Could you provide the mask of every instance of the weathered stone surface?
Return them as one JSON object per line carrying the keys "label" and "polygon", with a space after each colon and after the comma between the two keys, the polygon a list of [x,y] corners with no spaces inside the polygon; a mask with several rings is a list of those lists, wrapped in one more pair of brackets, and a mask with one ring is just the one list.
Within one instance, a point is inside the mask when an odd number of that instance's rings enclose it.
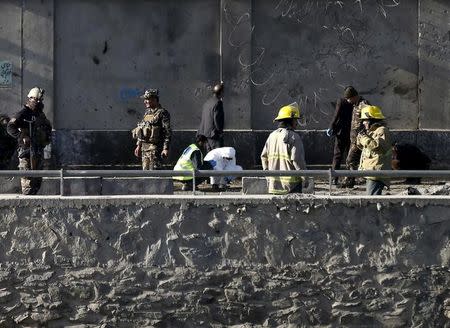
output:
{"label": "weathered stone surface", "polygon": [[450,200],[400,199],[330,199],[293,197],[249,199],[203,198],[102,198],[0,199],[0,246],[0,326],[91,327],[296,327],[300,326],[391,327],[420,326],[445,327],[450,317],[450,271],[448,263],[450,220],[437,220],[447,216]]}

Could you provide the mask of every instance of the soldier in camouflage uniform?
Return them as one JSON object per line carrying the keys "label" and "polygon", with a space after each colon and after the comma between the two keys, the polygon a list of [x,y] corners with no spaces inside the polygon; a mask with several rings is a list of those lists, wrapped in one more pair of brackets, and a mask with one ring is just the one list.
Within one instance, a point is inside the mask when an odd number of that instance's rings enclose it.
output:
{"label": "soldier in camouflage uniform", "polygon": [[133,138],[137,140],[137,146],[135,150],[135,156],[142,158],[142,166],[143,170],[153,170],[161,168],[162,159],[167,158],[169,153],[169,146],[171,138],[170,116],[169,112],[162,107],[159,102],[159,91],[156,89],[145,90],[144,95],[140,97],[143,98],[146,109],[143,119],[136,128],[132,130]]}
{"label": "soldier in camouflage uniform", "polygon": [[[18,141],[19,170],[41,170],[43,165],[43,150],[51,141],[51,134],[52,128],[51,124],[44,114],[43,109],[44,108],[43,101],[44,90],[38,87],[34,87],[28,94],[28,100],[23,109],[14,115],[8,124],[7,129],[8,133]],[[22,194],[27,195],[35,195],[40,189],[42,178],[38,177],[29,178],[27,177],[21,179]]]}
{"label": "soldier in camouflage uniform", "polygon": [[[361,154],[361,150],[357,146],[357,137],[359,133],[364,130],[364,126],[361,119],[361,109],[369,104],[369,102],[359,95],[355,88],[349,85],[344,91],[344,97],[347,101],[353,105],[353,110],[352,115],[350,137],[350,145],[346,161],[346,165],[348,170],[358,170],[360,162]],[[355,183],[355,178],[345,178],[342,187],[352,188]]]}

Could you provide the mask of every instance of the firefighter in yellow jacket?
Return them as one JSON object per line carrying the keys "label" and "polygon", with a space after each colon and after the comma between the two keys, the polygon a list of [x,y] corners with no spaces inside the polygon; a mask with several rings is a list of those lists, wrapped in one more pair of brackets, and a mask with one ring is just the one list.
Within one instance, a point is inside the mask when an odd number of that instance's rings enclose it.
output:
{"label": "firefighter in yellow jacket", "polygon": [[[380,108],[376,106],[367,106],[362,108],[361,113],[361,119],[365,129],[357,135],[357,145],[362,151],[359,170],[391,170],[392,146],[390,133],[384,122],[385,117],[382,113]],[[383,188],[389,185],[389,181],[387,178],[371,177],[366,177],[366,191],[368,195],[381,195]]]}
{"label": "firefighter in yellow jacket", "polygon": [[160,169],[163,159],[167,158],[169,153],[169,148],[171,137],[170,116],[169,112],[160,105],[159,100],[159,93],[158,89],[150,89],[145,91],[144,95],[140,97],[143,98],[146,109],[143,119],[132,132],[133,138],[138,140],[134,153],[136,157],[142,157],[142,170],[151,170]]}
{"label": "firefighter in yellow jacket", "polygon": [[[298,120],[300,116],[300,111],[297,102],[289,105],[282,107],[274,121],[278,122],[278,128],[270,134],[266,142],[263,150],[261,154],[261,159],[263,170],[279,170],[283,171],[288,170],[306,170],[305,156],[303,144],[301,137],[294,131],[298,124]],[[285,176],[281,177],[268,177],[268,191],[272,194],[282,194],[302,192],[302,178],[293,176]]]}

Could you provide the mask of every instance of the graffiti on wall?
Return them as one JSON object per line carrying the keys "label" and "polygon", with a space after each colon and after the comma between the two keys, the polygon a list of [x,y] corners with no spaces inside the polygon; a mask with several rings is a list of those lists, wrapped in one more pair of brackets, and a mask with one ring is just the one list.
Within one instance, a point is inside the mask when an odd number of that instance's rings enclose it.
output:
{"label": "graffiti on wall", "polygon": [[[366,58],[375,52],[374,46],[369,42],[373,34],[366,21],[376,11],[377,19],[387,19],[389,10],[400,5],[399,0],[378,0],[369,7],[362,0],[340,1],[324,1],[277,0],[264,2],[259,9],[253,8],[252,12],[235,12],[226,2],[223,8],[225,21],[229,32],[225,40],[237,53],[236,62],[245,76],[245,82],[253,89],[253,101],[272,111],[283,103],[296,101],[302,109],[301,125],[315,124],[327,119],[334,111],[332,103],[345,87],[349,76],[354,76],[365,67],[360,67],[360,58]],[[263,36],[268,32],[267,26],[255,25],[258,18],[271,25],[274,34],[268,38]],[[304,44],[289,39],[290,37],[300,39]],[[264,15],[264,19],[251,15]]]}
{"label": "graffiti on wall", "polygon": [[118,97],[121,102],[125,102],[134,101],[144,94],[145,91],[144,88],[130,87],[120,87],[119,90]]}
{"label": "graffiti on wall", "polygon": [[12,85],[12,63],[7,61],[0,61],[0,87],[11,87]]}

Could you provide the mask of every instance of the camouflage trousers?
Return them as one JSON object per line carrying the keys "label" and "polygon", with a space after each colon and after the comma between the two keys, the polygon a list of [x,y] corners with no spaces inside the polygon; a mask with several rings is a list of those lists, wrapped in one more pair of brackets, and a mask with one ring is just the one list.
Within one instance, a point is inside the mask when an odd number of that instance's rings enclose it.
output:
{"label": "camouflage trousers", "polygon": [[[352,141],[350,145],[350,146],[346,160],[346,165],[348,170],[358,170],[360,162],[361,154],[361,150],[357,147],[356,142]],[[343,186],[352,188],[355,184],[356,180],[354,177],[345,177],[343,182]]]}
{"label": "camouflage trousers", "polygon": [[161,161],[161,152],[162,150],[157,145],[151,144],[143,144],[142,147],[142,169],[145,170],[156,170],[160,169],[162,164]]}
{"label": "camouflage trousers", "polygon": [[[23,195],[36,195],[39,190],[41,186],[42,182],[42,177],[25,177],[21,179],[21,189]],[[19,170],[31,170],[32,165],[31,164],[30,158],[26,157],[24,158],[19,158]],[[33,160],[33,166],[35,170],[41,170],[43,165],[43,160],[42,155],[34,155]]]}
{"label": "camouflage trousers", "polygon": [[351,143],[346,161],[346,163],[347,169],[352,170],[358,170],[360,162],[361,154],[361,150],[357,147],[356,143]]}

